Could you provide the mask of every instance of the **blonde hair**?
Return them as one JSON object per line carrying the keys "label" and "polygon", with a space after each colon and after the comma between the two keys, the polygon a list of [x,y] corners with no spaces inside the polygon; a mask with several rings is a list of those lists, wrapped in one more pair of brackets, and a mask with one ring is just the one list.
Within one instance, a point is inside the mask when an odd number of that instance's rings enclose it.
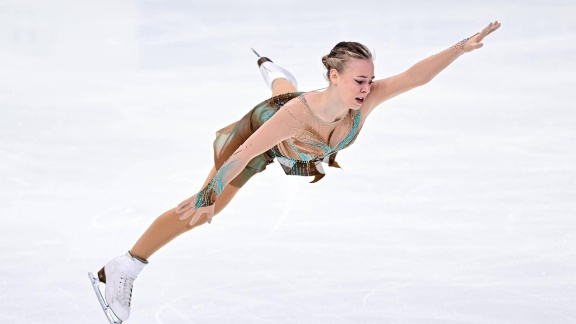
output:
{"label": "blonde hair", "polygon": [[322,62],[327,70],[326,75],[329,80],[330,78],[330,73],[331,69],[336,69],[340,74],[344,69],[347,61],[351,58],[361,59],[366,60],[372,60],[373,58],[372,54],[368,48],[364,45],[360,43],[356,42],[350,42],[342,41],[337,44],[330,52],[330,53],[322,57]]}

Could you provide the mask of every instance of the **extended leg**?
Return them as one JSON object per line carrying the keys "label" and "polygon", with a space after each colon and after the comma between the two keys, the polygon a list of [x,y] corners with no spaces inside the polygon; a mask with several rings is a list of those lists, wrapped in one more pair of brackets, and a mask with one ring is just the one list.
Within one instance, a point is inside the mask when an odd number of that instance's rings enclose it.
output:
{"label": "extended leg", "polygon": [[[111,324],[119,324],[128,319],[130,312],[130,307],[133,283],[140,272],[148,262],[146,260],[154,253],[173,239],[183,233],[206,222],[206,218],[202,216],[193,227],[189,227],[189,221],[181,221],[174,208],[166,212],[157,218],[138,240],[131,251],[108,262],[98,273],[98,278],[89,272],[90,280],[106,316]],[[222,211],[240,189],[229,184],[219,197],[215,205],[215,215]],[[105,300],[98,286],[99,282],[106,283]],[[216,172],[214,168],[208,177],[204,186],[211,180]]]}
{"label": "extended leg", "polygon": [[[189,220],[183,221],[179,219],[180,214],[176,214],[176,207],[167,211],[158,217],[144,233],[129,252],[133,255],[143,259],[147,259],[154,253],[173,239],[193,228],[206,223],[206,219],[203,215],[193,227],[189,227]],[[239,188],[229,185],[225,187],[215,204],[215,215],[222,211],[229,203],[239,190]],[[213,168],[203,187],[211,180],[215,172]]]}

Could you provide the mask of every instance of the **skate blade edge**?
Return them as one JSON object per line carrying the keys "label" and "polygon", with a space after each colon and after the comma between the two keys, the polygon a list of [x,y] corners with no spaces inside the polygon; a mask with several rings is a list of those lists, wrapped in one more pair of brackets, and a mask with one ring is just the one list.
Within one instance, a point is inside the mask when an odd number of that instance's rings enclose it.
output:
{"label": "skate blade edge", "polygon": [[109,305],[105,300],[98,286],[100,281],[90,272],[88,272],[88,276],[92,284],[92,286],[100,304],[103,311],[110,324],[122,324],[122,321],[116,317],[114,313],[112,311]]}

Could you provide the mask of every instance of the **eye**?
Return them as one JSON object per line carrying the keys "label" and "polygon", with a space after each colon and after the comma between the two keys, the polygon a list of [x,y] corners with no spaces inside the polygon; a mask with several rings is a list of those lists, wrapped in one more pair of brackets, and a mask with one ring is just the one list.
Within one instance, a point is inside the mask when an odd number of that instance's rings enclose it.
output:
{"label": "eye", "polygon": [[364,81],[359,80],[355,80],[359,85],[363,84]]}

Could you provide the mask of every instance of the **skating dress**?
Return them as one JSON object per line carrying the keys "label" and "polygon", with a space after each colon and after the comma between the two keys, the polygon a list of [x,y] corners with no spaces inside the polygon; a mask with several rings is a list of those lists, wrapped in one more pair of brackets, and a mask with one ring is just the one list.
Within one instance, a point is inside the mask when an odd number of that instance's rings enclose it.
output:
{"label": "skating dress", "polygon": [[314,176],[313,183],[318,181],[325,175],[322,165],[322,161],[332,167],[340,167],[335,160],[336,153],[352,144],[358,136],[366,116],[362,116],[362,109],[350,110],[346,116],[334,122],[325,122],[315,115],[306,100],[306,93],[297,92],[283,94],[264,101],[256,106],[238,121],[218,131],[214,143],[214,155],[215,167],[218,171],[209,184],[197,194],[195,208],[212,205],[227,184],[240,188],[255,174],[261,172],[276,158],[287,175]]}

